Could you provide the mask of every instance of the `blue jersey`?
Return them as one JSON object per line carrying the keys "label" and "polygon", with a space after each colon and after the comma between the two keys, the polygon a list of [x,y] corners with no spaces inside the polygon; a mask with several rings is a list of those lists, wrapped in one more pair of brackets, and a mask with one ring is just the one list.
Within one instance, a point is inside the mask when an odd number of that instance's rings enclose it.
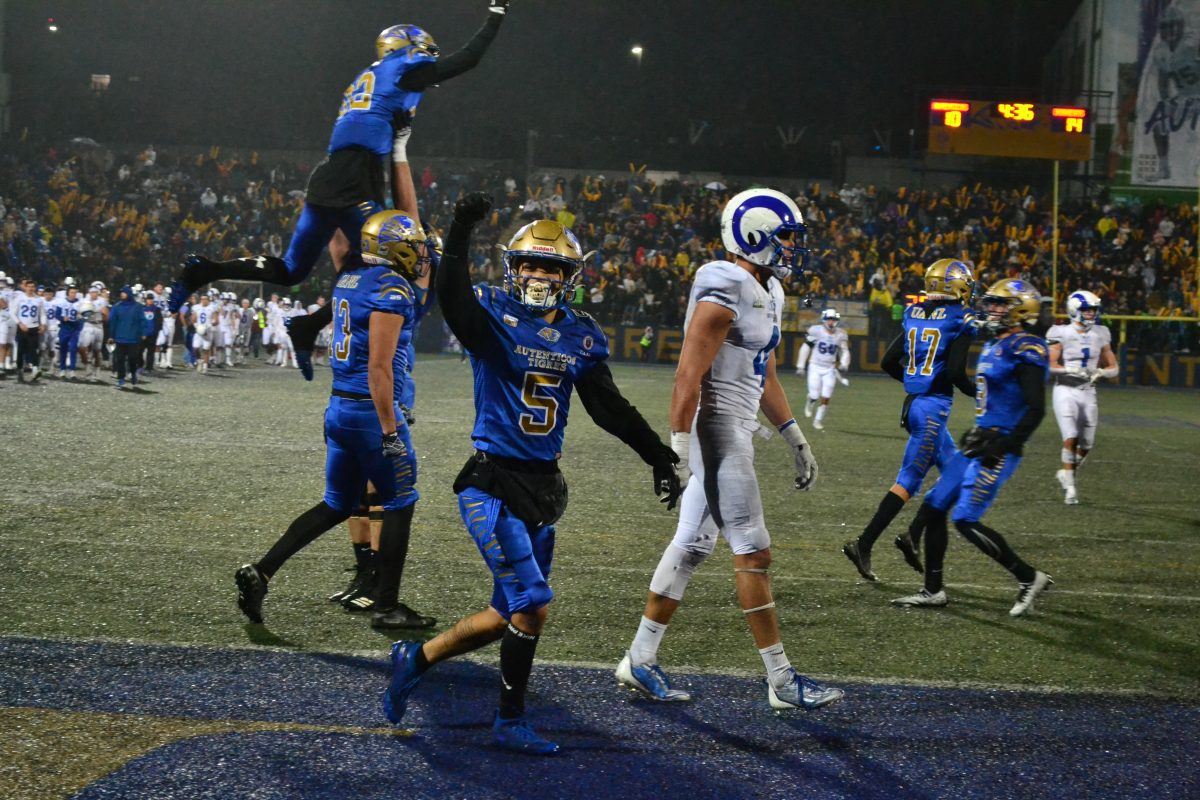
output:
{"label": "blue jersey", "polygon": [[1023,331],[1019,331],[1003,338],[987,343],[979,359],[976,370],[976,426],[998,429],[1005,433],[1010,432],[1029,409],[1015,374],[1016,367],[1021,364],[1031,364],[1041,369],[1044,377],[1049,368],[1048,345],[1044,339]]}
{"label": "blue jersey", "polygon": [[928,302],[910,305],[905,311],[903,322],[906,358],[903,384],[907,393],[920,395],[933,394],[952,396],[952,386],[946,373],[947,359],[951,344],[960,336],[972,336],[974,329],[974,314],[970,309],[959,303]]}
{"label": "blue jersey", "polygon": [[397,115],[414,113],[424,92],[409,92],[398,85],[404,75],[414,64],[435,61],[431,56],[397,51],[376,62],[358,75],[345,91],[328,149],[330,153],[350,147],[363,148],[382,156],[390,155],[393,144],[393,120]]}
{"label": "blue jersey", "polygon": [[71,300],[64,298],[56,301],[51,307],[53,316],[63,325],[71,329],[81,329],[83,322],[80,310],[80,299]]}
{"label": "blue jersey", "polygon": [[372,313],[376,311],[403,315],[405,319],[393,364],[393,369],[397,383],[407,370],[407,344],[404,340],[405,332],[411,337],[412,327],[409,320],[413,313],[413,291],[407,281],[388,267],[364,265],[342,271],[336,280],[332,301],[334,313],[333,322],[334,329],[330,352],[334,389],[362,395],[370,395],[368,383],[369,321]]}
{"label": "blue jersey", "polygon": [[398,375],[396,395],[398,402],[411,412],[415,406],[415,382],[412,376],[416,357],[415,342],[421,321],[427,315],[433,304],[433,291],[429,288],[423,288],[413,283],[412,287],[415,294],[415,301],[410,334],[408,339],[407,354],[407,368],[402,380]]}
{"label": "blue jersey", "polygon": [[557,322],[547,323],[498,288],[481,285],[475,289],[481,308],[488,316],[494,338],[486,352],[472,352],[476,419],[472,435],[476,449],[501,456],[531,460],[554,460],[560,457],[573,385],[588,371],[608,357],[607,337],[594,319],[584,313],[562,308]]}

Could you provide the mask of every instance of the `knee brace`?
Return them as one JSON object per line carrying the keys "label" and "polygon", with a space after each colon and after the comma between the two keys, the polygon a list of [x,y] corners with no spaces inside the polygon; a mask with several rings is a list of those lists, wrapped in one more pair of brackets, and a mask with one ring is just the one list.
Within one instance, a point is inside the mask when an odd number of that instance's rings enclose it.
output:
{"label": "knee brace", "polygon": [[656,568],[650,584],[650,592],[676,600],[681,600],[691,576],[699,565],[706,559],[708,552],[701,553],[685,550],[672,543],[667,546]]}

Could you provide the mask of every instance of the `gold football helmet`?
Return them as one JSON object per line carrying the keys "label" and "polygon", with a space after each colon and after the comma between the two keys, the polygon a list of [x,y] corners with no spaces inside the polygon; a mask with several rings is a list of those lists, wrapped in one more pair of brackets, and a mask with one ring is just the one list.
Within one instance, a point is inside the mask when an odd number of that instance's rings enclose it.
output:
{"label": "gold football helmet", "polygon": [[409,24],[401,24],[388,27],[379,34],[376,40],[377,59],[382,59],[389,54],[407,48],[412,48],[407,57],[409,61],[426,60],[436,60],[440,53],[440,49],[431,35],[422,28]]}
{"label": "gold football helmet", "polygon": [[363,261],[369,264],[387,265],[408,279],[421,277],[429,263],[424,251],[425,236],[412,218],[397,210],[385,210],[374,214],[363,224],[361,235],[361,249]]}
{"label": "gold football helmet", "polygon": [[950,259],[940,259],[929,266],[925,274],[925,289],[927,296],[934,296],[954,298],[963,303],[970,303],[975,290],[976,283],[971,268],[961,261]]}
{"label": "gold football helmet", "polygon": [[[580,244],[571,230],[557,221],[542,219],[528,224],[518,230],[504,249],[503,258],[506,291],[518,302],[533,310],[550,310],[568,301],[582,267],[584,256]],[[563,280],[551,280],[520,275],[520,266],[532,262],[543,262],[562,271]]]}
{"label": "gold football helmet", "polygon": [[[1040,312],[1041,296],[1029,282],[1020,279],[1008,278],[997,282],[987,289],[980,300],[981,310],[980,316],[984,321],[984,329],[993,336],[1019,325],[1027,325],[1036,322]],[[1002,304],[1006,307],[1003,311],[992,311],[990,306]]]}

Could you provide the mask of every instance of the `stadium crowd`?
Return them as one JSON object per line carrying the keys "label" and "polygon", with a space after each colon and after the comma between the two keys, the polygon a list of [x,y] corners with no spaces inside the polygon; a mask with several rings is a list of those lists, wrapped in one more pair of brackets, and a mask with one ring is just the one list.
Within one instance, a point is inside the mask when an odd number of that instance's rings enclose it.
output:
{"label": "stadium crowd", "polygon": [[[267,163],[256,153],[159,151],[151,145],[134,152],[113,152],[84,139],[54,147],[17,149],[0,157],[0,268],[12,276],[28,276],[48,286],[71,274],[116,285],[167,281],[188,252],[199,251],[221,259],[283,252],[303,202],[303,186],[311,165],[300,161]],[[575,301],[606,323],[665,326],[681,325],[692,273],[701,264],[720,255],[719,218],[724,201],[740,187],[667,180],[660,183],[635,168],[622,178],[534,175],[525,186],[501,170],[435,170],[418,166],[417,188],[426,222],[445,230],[454,198],[469,190],[488,190],[498,201],[472,246],[472,264],[480,278],[495,283],[502,275],[494,243],[504,241],[519,220],[549,215],[574,229],[591,255]],[[898,297],[919,293],[924,266],[941,257],[956,257],[974,264],[982,286],[1004,277],[1022,277],[1047,290],[1050,281],[1052,239],[1049,200],[1030,190],[974,184],[951,190],[847,186],[839,190],[816,184],[788,187],[806,216],[814,270],[809,284],[785,287],[790,294],[807,294],[815,300],[861,300],[888,319]],[[1075,288],[1089,288],[1102,297],[1106,314],[1200,315],[1196,281],[1196,210],[1188,204],[1114,204],[1101,197],[1066,201],[1060,214],[1059,302]],[[1195,336],[1195,325],[1157,326],[1168,339],[1157,345],[1187,350]],[[330,270],[322,270],[295,291],[307,302],[328,288]]]}

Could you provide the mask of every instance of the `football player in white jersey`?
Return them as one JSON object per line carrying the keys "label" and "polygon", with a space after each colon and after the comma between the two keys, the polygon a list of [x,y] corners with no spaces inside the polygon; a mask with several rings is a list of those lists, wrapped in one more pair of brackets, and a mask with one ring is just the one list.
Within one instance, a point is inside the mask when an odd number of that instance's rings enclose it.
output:
{"label": "football player in white jersey", "polygon": [[821,324],[810,326],[797,358],[796,375],[803,376],[807,372],[808,393],[804,409],[805,416],[811,418],[815,410],[814,428],[821,431],[824,427],[824,421],[835,385],[839,380],[846,386],[849,382],[840,376],[839,370],[848,370],[850,357],[848,335],[838,327],[840,313],[834,309],[825,309],[821,315]]}
{"label": "football player in white jersey", "polygon": [[214,328],[217,324],[219,314],[208,293],[200,296],[199,304],[192,307],[191,318],[194,330],[193,343],[193,349],[197,364],[197,371],[203,373],[208,371],[214,336]]}
{"label": "football player in white jersey", "polygon": [[157,297],[156,303],[161,310],[163,323],[157,339],[158,354],[156,360],[156,367],[163,369],[173,369],[173,345],[176,327],[176,316],[169,313],[168,306],[171,290],[167,288],[157,291],[162,285],[156,285]]}
{"label": "football player in white jersey", "polygon": [[[56,314],[56,304],[60,298],[56,290],[48,287],[41,291],[44,302],[45,318],[41,330],[39,342],[40,362],[49,364],[48,369],[53,373],[54,364],[58,362],[58,347],[59,320]],[[62,297],[65,300],[65,290],[58,290],[63,292]]]}
{"label": "football player in white jersey", "polygon": [[734,196],[724,208],[721,223],[722,240],[731,260],[709,262],[696,273],[687,309],[684,338],[670,406],[671,445],[679,457],[679,469],[692,472],[682,497],[678,526],[652,577],[644,613],[635,638],[616,670],[617,681],[658,701],[690,700],[688,692],[673,688],[657,661],[657,649],[695,569],[712,553],[719,532],[731,546],[738,600],[768,674],[768,701],[774,709],[817,708],[841,699],[841,689],[821,686],[793,668],[784,652],[768,576],[771,552],[753,460],[753,435],[762,429],[756,418],[760,410],[782,435],[794,458],[796,489],[808,489],[816,479],[817,463],[793,415],[776,373],[776,349],[780,340],[779,321],[784,302],[780,278],[804,273],[806,231],[798,207],[784,194],[768,189],[752,189]]}
{"label": "football player in white jersey", "polygon": [[0,270],[0,379],[7,379],[11,367],[9,362],[13,352],[15,343],[16,325],[15,311],[12,306],[15,300],[10,278]]}
{"label": "football player in white jersey", "polygon": [[47,317],[45,299],[36,292],[34,280],[24,279],[22,292],[14,297],[13,310],[17,319],[18,333],[17,337],[18,351],[18,381],[24,381],[24,368],[27,364],[31,369],[31,380],[36,380],[39,374],[39,349],[41,332]]}
{"label": "football player in white jersey", "polygon": [[101,357],[101,350],[104,345],[104,325],[106,303],[100,296],[100,289],[93,283],[80,305],[80,315],[84,323],[79,336],[78,351],[81,363],[85,371],[85,379],[98,379]]}
{"label": "football player in white jersey", "polygon": [[1068,324],[1051,326],[1045,337],[1050,344],[1049,355],[1050,371],[1055,383],[1053,390],[1053,407],[1063,441],[1060,468],[1056,474],[1067,505],[1077,504],[1076,472],[1094,445],[1098,418],[1098,406],[1095,384],[1102,378],[1115,378],[1118,373],[1117,359],[1111,347],[1111,334],[1106,326],[1098,324],[1101,310],[1101,299],[1091,291],[1077,290],[1067,298]]}

